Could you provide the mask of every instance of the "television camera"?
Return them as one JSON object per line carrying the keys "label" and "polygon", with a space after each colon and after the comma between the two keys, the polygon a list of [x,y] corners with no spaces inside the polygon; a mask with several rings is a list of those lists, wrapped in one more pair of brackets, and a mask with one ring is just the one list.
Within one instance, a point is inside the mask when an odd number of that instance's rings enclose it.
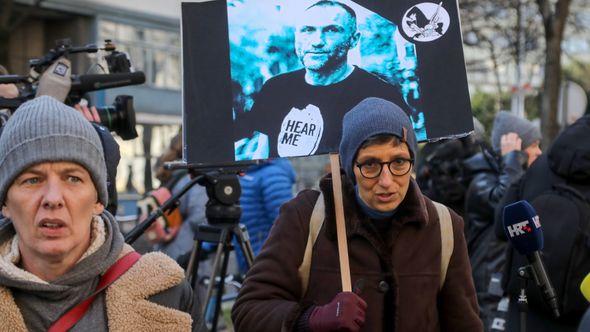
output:
{"label": "television camera", "polygon": [[[0,109],[8,109],[8,113],[4,114],[4,121],[0,121],[0,125],[24,102],[35,97],[39,89],[41,79],[48,69],[55,73],[61,70],[58,61],[63,58],[67,59],[70,54],[83,53],[95,53],[102,51],[107,53],[104,58],[108,67],[102,69],[109,73],[99,74],[91,74],[71,75],[71,85],[64,102],[71,106],[80,102],[88,92],[132,85],[144,84],[146,75],[140,71],[134,72],[130,61],[126,53],[117,51],[115,46],[109,39],[105,40],[104,46],[100,48],[96,45],[92,44],[84,46],[72,46],[69,39],[56,40],[56,46],[41,58],[29,60],[30,71],[28,75],[0,75],[0,84],[15,84],[19,86],[19,96],[15,98],[0,98]],[[101,124],[118,135],[125,140],[133,139],[138,136],[135,127],[136,122],[132,96],[124,95],[118,95],[111,106],[99,107],[97,109]]]}

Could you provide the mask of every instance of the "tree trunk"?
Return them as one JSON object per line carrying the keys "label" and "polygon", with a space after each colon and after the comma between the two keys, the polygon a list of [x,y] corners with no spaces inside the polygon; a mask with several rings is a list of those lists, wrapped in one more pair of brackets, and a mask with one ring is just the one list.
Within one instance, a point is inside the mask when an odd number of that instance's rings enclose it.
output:
{"label": "tree trunk", "polygon": [[542,145],[546,150],[549,145],[555,138],[559,132],[558,118],[557,120],[559,91],[561,83],[561,39],[554,38],[547,41],[544,76],[543,91],[541,98],[541,127],[543,135],[543,140]]}
{"label": "tree trunk", "polygon": [[559,91],[561,83],[561,44],[571,2],[571,0],[558,0],[555,4],[554,10],[551,9],[551,1],[547,0],[537,0],[539,11],[542,16],[545,30],[545,40],[546,44],[543,92],[541,99],[541,126],[543,137],[542,144],[546,149],[559,133],[559,126],[557,120]]}
{"label": "tree trunk", "polygon": [[497,94],[495,100],[495,112],[499,111],[501,108],[502,93],[503,93],[502,87],[502,83],[500,77],[500,71],[495,47],[492,41],[488,40],[488,45],[490,49],[492,63],[493,65],[493,69]]}

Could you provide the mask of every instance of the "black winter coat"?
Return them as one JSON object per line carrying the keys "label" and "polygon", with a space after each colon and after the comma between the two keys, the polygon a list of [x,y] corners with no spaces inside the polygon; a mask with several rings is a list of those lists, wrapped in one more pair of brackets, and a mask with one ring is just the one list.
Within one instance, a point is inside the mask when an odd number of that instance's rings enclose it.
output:
{"label": "black winter coat", "polygon": [[480,307],[480,315],[487,329],[491,325],[492,313],[495,309],[501,296],[501,291],[497,294],[490,294],[488,290],[492,275],[503,271],[505,261],[506,241],[497,239],[494,233],[494,210],[504,195],[510,184],[520,178],[524,172],[524,165],[526,161],[526,155],[519,151],[514,151],[507,154],[500,159],[485,150],[464,162],[466,168],[475,175],[467,191],[465,209],[466,236],[468,243],[468,248],[478,300]]}
{"label": "black winter coat", "polygon": [[507,190],[510,184],[520,178],[524,172],[523,165],[527,159],[522,152],[514,151],[499,159],[485,152],[479,153],[464,162],[469,171],[475,174],[466,195],[465,217],[467,241],[477,292],[487,289],[490,271],[498,271],[497,267],[503,265],[496,262],[498,257],[492,247],[499,245],[504,248],[503,244],[491,243],[493,231],[495,209]]}

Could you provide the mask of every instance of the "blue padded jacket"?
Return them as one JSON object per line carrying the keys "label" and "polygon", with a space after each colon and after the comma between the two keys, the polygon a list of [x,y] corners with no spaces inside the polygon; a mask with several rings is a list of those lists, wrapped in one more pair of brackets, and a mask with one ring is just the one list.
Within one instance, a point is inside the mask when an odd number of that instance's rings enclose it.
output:
{"label": "blue padded jacket", "polygon": [[[247,170],[244,176],[240,177],[240,181],[242,192],[240,199],[240,204],[242,208],[242,214],[240,222],[246,226],[249,234],[252,247],[255,255],[259,252],[270,231],[271,226],[278,215],[280,206],[286,202],[293,198],[293,186],[295,182],[295,172],[290,162],[286,159],[276,159],[263,164],[255,166]],[[241,272],[246,272],[247,266],[244,255],[237,245],[236,253],[239,266]]]}

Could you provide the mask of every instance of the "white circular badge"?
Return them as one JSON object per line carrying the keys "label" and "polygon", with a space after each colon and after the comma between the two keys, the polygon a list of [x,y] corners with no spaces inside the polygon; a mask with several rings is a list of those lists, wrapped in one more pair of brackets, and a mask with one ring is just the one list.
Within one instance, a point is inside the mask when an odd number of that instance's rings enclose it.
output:
{"label": "white circular badge", "polygon": [[322,115],[320,109],[314,105],[310,104],[301,110],[294,107],[291,110],[283,120],[280,133],[277,139],[277,150],[279,157],[288,157],[313,155],[316,151],[322,138],[324,124]]}
{"label": "white circular badge", "polygon": [[443,8],[442,1],[439,3],[426,2],[414,5],[404,15],[402,19],[402,29],[407,36],[414,41],[423,42],[429,42],[437,39],[444,35],[448,29],[450,21],[449,13]]}

